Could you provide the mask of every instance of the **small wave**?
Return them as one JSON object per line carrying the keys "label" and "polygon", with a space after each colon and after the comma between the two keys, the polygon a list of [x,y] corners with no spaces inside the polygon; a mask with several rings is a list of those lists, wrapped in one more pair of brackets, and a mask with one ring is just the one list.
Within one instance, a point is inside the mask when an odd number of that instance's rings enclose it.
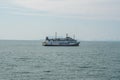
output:
{"label": "small wave", "polygon": [[79,66],[79,68],[92,68],[92,66]]}
{"label": "small wave", "polygon": [[47,71],[43,71],[43,72],[50,73],[52,71],[48,70]]}
{"label": "small wave", "polygon": [[22,72],[12,72],[15,74],[30,74],[31,72],[24,71]]}
{"label": "small wave", "polygon": [[31,60],[31,58],[23,57],[19,58],[13,58],[17,61],[26,61]]}
{"label": "small wave", "polygon": [[111,80],[115,79],[113,80],[120,80],[120,76],[113,76],[112,75]]}

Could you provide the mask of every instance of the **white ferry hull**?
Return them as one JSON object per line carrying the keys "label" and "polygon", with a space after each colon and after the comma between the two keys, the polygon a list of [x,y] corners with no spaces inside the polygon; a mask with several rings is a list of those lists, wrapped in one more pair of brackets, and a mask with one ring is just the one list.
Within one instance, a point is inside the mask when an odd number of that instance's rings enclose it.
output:
{"label": "white ferry hull", "polygon": [[67,44],[63,43],[65,44],[57,43],[49,43],[43,42],[43,44],[41,45],[46,46],[79,46],[80,42],[74,43],[65,43]]}

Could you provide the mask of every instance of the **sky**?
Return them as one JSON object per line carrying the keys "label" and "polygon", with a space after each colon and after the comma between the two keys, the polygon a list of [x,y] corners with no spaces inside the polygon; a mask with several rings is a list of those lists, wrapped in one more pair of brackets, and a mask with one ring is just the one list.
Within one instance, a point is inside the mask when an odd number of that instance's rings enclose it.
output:
{"label": "sky", "polygon": [[54,36],[56,31],[58,35],[58,36],[62,36],[64,37],[68,32],[69,36],[73,37],[74,33],[76,35],[76,39],[88,41],[120,41],[120,0],[0,0],[0,40],[38,40],[43,39],[47,36]]}

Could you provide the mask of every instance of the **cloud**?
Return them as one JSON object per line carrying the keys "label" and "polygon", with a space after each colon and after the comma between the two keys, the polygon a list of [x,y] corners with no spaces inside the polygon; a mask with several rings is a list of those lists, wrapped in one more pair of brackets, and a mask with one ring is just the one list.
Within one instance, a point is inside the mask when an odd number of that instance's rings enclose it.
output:
{"label": "cloud", "polygon": [[[10,0],[9,2],[13,5],[26,9],[30,9],[34,11],[39,11],[48,12],[50,16],[51,15],[59,15],[70,16],[74,16],[83,17],[83,16],[87,18],[99,18],[118,19],[120,18],[120,8],[119,10],[120,4],[119,6],[120,2],[119,0]],[[31,14],[35,14],[34,15],[37,13],[29,13],[29,15]],[[25,15],[27,13],[26,11]]]}

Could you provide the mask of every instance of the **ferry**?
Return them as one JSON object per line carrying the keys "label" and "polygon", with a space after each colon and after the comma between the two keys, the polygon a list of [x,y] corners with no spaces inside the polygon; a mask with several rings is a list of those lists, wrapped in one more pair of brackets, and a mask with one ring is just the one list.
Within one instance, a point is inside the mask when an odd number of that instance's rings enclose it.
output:
{"label": "ferry", "polygon": [[57,38],[57,34],[56,33],[55,38],[51,38],[51,39],[48,37],[47,36],[44,42],[42,42],[43,47],[44,46],[79,46],[80,42],[73,38],[67,36],[69,35],[67,33],[65,38]]}

